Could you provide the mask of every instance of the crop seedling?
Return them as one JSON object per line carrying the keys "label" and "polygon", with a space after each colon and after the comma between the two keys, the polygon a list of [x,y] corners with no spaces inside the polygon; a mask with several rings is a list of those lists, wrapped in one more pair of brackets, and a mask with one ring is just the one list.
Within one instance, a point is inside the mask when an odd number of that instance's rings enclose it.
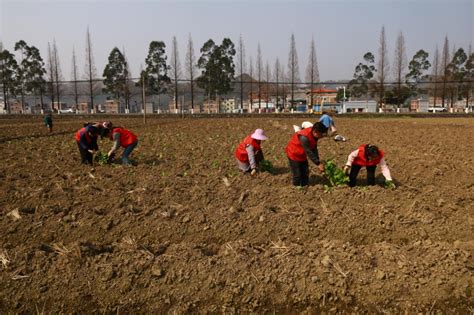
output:
{"label": "crop seedling", "polygon": [[329,159],[324,162],[324,176],[329,180],[331,188],[332,187],[334,187],[344,185],[349,182],[349,178],[344,172],[342,169],[338,168],[333,159]]}
{"label": "crop seedling", "polygon": [[105,165],[109,163],[109,158],[107,154],[102,152],[97,152],[94,158],[96,163],[97,162],[100,165]]}
{"label": "crop seedling", "polygon": [[386,180],[384,185],[386,189],[392,189],[396,188],[395,183],[394,185],[393,181]]}
{"label": "crop seedling", "polygon": [[268,173],[273,174],[274,170],[274,168],[271,162],[272,161],[267,160],[263,160],[260,164],[259,166],[261,171],[264,172],[270,172]]}

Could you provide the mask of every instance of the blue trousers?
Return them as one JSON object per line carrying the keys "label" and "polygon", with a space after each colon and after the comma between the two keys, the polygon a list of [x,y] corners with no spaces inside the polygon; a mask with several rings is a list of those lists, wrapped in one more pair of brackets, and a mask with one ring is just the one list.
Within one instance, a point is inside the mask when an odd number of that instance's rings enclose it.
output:
{"label": "blue trousers", "polygon": [[136,140],[136,141],[126,147],[123,152],[122,157],[122,164],[127,164],[127,165],[131,164],[130,159],[129,161],[129,156],[134,149],[137,145],[138,144],[138,140]]}

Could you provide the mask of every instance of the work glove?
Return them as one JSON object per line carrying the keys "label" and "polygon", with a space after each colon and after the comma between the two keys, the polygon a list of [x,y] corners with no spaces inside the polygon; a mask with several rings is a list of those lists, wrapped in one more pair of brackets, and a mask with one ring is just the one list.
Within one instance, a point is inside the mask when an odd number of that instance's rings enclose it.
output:
{"label": "work glove", "polygon": [[350,169],[351,167],[347,165],[345,165],[343,169],[345,175],[349,175],[350,171]]}
{"label": "work glove", "polygon": [[257,173],[256,169],[252,169],[250,173],[252,176],[255,176]]}

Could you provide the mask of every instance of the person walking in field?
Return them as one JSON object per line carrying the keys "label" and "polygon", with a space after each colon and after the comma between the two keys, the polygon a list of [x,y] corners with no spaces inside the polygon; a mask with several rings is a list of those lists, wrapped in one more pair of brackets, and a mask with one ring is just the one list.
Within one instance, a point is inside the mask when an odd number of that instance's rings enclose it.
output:
{"label": "person walking in field", "polygon": [[321,122],[317,122],[310,128],[306,128],[293,134],[285,150],[288,158],[290,167],[292,174],[292,183],[296,186],[307,186],[309,182],[309,171],[308,158],[316,165],[317,165],[320,172],[324,172],[324,165],[321,163],[317,147],[318,141],[326,135],[328,130]]}
{"label": "person walking in field", "polygon": [[263,130],[261,129],[256,129],[253,133],[244,138],[241,142],[237,147],[235,151],[235,155],[238,166],[241,171],[245,173],[249,172],[252,176],[256,174],[260,162],[264,160],[263,152],[261,148],[261,141],[268,139]]}
{"label": "person walking in field", "polygon": [[109,136],[110,140],[114,142],[112,149],[108,153],[109,160],[113,159],[117,150],[121,147],[124,148],[122,155],[122,164],[127,165],[131,165],[129,158],[130,155],[137,145],[138,143],[138,139],[136,135],[131,131],[121,127],[116,127],[105,130],[105,136]]}
{"label": "person walking in field", "polygon": [[95,127],[91,125],[79,129],[76,133],[75,137],[79,150],[81,156],[81,160],[82,164],[93,164],[93,156],[98,149],[97,138],[98,138],[99,130]]}
{"label": "person walking in field", "polygon": [[349,175],[349,186],[354,187],[357,182],[357,177],[359,172],[362,167],[366,167],[367,171],[367,181],[368,185],[375,185],[375,172],[377,165],[380,165],[382,173],[385,178],[387,187],[395,188],[389,169],[384,157],[385,156],[384,152],[374,145],[368,144],[361,144],[358,149],[349,154],[346,164],[344,167],[344,172]]}
{"label": "person walking in field", "polygon": [[52,114],[50,113],[48,113],[44,115],[44,119],[43,119],[45,126],[49,129],[47,130],[51,133],[53,129],[53,123]]}

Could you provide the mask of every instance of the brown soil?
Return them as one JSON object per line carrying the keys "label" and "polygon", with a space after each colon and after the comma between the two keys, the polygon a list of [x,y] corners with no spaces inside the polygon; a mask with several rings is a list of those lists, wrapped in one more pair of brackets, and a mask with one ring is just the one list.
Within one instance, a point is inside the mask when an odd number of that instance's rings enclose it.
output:
{"label": "brown soil", "polygon": [[[473,298],[474,118],[336,119],[338,130],[350,140],[341,144],[325,138],[319,145],[321,159],[333,157],[341,167],[348,154],[362,143],[376,143],[383,149],[398,187],[394,190],[383,189],[383,178],[378,169],[376,186],[365,188],[365,170],[360,176],[360,187],[325,189],[326,182],[311,164],[311,185],[304,191],[292,187],[284,149],[292,133],[292,124],[302,123],[300,119],[263,117],[258,118],[182,119],[150,119],[145,127],[139,118],[115,118],[113,123],[123,125],[138,134],[140,143],[131,156],[138,164],[135,168],[112,165],[91,167],[81,166],[73,135],[83,121],[75,117],[55,118],[54,132],[49,135],[40,118],[2,118],[0,125],[0,313],[87,313],[226,312],[344,312],[473,313]],[[265,155],[275,166],[276,174],[261,173],[256,178],[238,173],[233,156],[234,148],[241,139],[257,127],[264,128],[270,139],[262,144]],[[111,147],[111,141],[103,140],[98,144],[105,151]]]}

